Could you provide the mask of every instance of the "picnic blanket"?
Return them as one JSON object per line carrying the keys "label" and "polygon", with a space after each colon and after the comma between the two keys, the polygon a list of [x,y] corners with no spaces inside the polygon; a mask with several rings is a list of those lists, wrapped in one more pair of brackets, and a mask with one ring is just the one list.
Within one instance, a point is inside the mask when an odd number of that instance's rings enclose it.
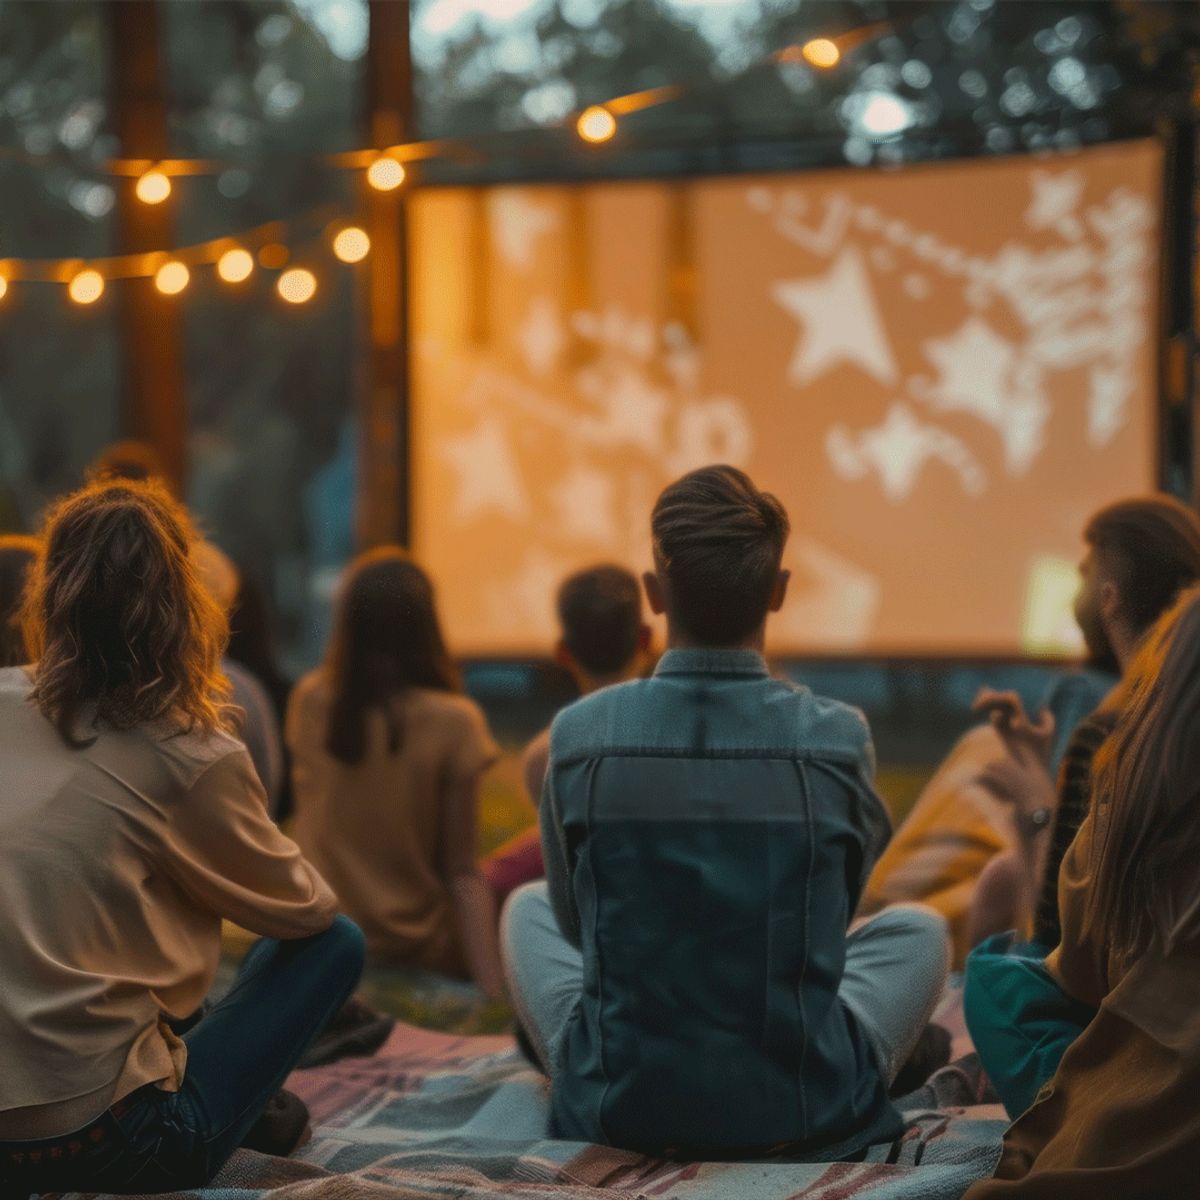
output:
{"label": "picnic blanket", "polygon": [[860,1163],[814,1163],[777,1160],[733,1163],[681,1163],[605,1147],[547,1139],[547,1083],[527,1063],[508,1036],[461,1036],[399,1024],[378,1054],[293,1074],[288,1085],[310,1105],[315,1138],[289,1160],[239,1150],[207,1189],[171,1196],[199,1200],[467,1200],[497,1197],[531,1200],[630,1200],[634,1197],[695,1200],[954,1200],[976,1179],[990,1175],[997,1160],[1005,1122],[1000,1105],[988,1103],[987,1084],[965,1038],[957,996],[950,995],[938,1019],[951,1028],[960,1058],[899,1104],[910,1124],[904,1138]]}

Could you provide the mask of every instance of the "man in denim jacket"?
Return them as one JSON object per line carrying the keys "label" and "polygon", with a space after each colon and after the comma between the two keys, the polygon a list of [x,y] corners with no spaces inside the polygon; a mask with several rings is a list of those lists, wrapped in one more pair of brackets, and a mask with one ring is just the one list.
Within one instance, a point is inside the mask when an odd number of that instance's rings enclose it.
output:
{"label": "man in denim jacket", "polygon": [[643,579],[652,609],[667,616],[669,647],[653,677],[604,689],[566,708],[555,720],[540,814],[547,880],[515,892],[503,918],[506,961],[514,1004],[551,1079],[553,1131],[562,1137],[693,1157],[752,1156],[783,1144],[800,1157],[847,1158],[902,1131],[887,1088],[918,1040],[944,984],[948,960],[944,921],[929,909],[893,907],[848,934],[864,881],[891,833],[887,813],[872,788],[873,752],[866,723],[857,711],[770,676],[762,656],[766,617],[782,605],[789,575],[779,569],[789,521],[780,503],[731,466],[695,470],[664,490],[652,518],[656,570]]}

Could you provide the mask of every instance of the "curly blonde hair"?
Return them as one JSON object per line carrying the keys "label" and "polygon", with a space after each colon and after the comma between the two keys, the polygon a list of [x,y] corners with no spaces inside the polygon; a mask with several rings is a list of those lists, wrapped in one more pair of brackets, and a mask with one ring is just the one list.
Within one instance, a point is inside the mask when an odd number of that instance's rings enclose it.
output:
{"label": "curly blonde hair", "polygon": [[228,684],[219,666],[228,636],[227,620],[196,577],[188,552],[195,536],[187,513],[157,481],[98,480],[61,500],[48,514],[43,533],[43,551],[32,571],[21,618],[34,667],[32,701],[73,747],[93,739],[77,737],[76,726],[83,715],[120,731],[162,720],[181,729],[212,733],[229,725]]}

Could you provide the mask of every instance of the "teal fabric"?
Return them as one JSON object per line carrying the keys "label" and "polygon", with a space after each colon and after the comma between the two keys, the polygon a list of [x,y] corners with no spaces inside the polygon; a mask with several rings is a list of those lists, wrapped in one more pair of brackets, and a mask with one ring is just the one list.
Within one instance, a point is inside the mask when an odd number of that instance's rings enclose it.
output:
{"label": "teal fabric", "polygon": [[1066,994],[1043,965],[1048,949],[1035,943],[1016,943],[1012,931],[988,938],[971,952],[966,962],[964,1004],[967,1026],[982,1064],[1011,1118],[1015,1119],[1031,1106],[1041,1088],[1053,1077],[1066,1050],[1093,1019],[1095,1011]]}
{"label": "teal fabric", "polygon": [[554,1127],[560,1136],[643,1150],[712,1157],[743,1155],[784,1142],[837,1159],[896,1136],[901,1128],[864,1030],[838,998],[848,926],[866,877],[890,833],[887,814],[871,786],[872,750],[862,715],[793,683],[770,678],[760,655],[736,651],[671,650],[652,678],[603,690],[563,710],[552,727],[550,767],[543,796],[542,826],[550,900],[562,931],[583,953],[583,991],[552,1065]]}

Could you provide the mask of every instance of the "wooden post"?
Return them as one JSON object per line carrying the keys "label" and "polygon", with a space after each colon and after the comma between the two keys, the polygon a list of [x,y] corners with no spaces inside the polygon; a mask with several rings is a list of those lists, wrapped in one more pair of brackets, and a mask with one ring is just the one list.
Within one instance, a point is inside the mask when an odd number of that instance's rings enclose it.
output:
{"label": "wooden post", "polygon": [[[366,279],[368,348],[367,381],[360,398],[359,481],[356,518],[357,538],[361,549],[391,541],[407,545],[411,535],[410,521],[408,311],[408,261],[406,203],[408,184],[388,193],[371,190],[365,183],[367,229],[373,245]],[[369,0],[370,30],[367,60],[368,134],[371,144],[380,149],[413,139],[412,69],[409,34],[410,10],[409,0]]]}
{"label": "wooden post", "polygon": [[[112,286],[119,304],[125,383],[121,417],[121,435],[150,442],[162,457],[173,485],[181,490],[184,476],[187,414],[181,358],[182,320],[179,300],[158,294],[152,278],[115,281]],[[166,89],[161,57],[163,31],[158,0],[124,0],[102,6],[108,18],[113,65],[113,118],[122,157],[157,161],[169,155]],[[129,254],[168,249],[174,245],[173,196],[158,205],[147,205],[135,198],[135,178],[121,178],[117,184],[117,223],[119,252]]]}

